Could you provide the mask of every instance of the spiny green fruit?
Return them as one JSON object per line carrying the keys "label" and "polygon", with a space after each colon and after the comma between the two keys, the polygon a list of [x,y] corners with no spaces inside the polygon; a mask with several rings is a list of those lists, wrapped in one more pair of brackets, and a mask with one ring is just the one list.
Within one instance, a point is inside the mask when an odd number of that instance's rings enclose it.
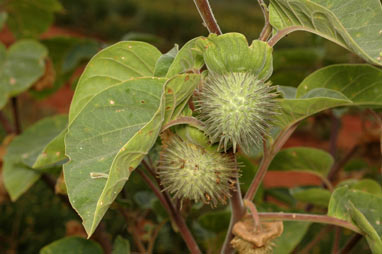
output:
{"label": "spiny green fruit", "polygon": [[252,148],[260,146],[275,113],[275,98],[277,94],[274,92],[274,88],[270,86],[270,83],[265,83],[252,74],[243,72],[230,72],[223,74],[209,74],[199,92],[199,98],[196,102],[198,111],[201,113],[199,117],[205,124],[205,132],[210,138],[211,142],[215,142],[219,141],[219,147],[224,147],[225,152],[232,143],[234,152],[238,144],[246,154]]}
{"label": "spiny green fruit", "polygon": [[181,138],[177,135],[169,132],[162,135],[162,140],[163,146],[160,155],[160,160],[158,168],[158,173],[161,183],[167,191],[174,195],[174,198],[194,200],[196,202],[202,201],[207,204],[211,204],[213,207],[217,205],[219,201],[224,204],[230,195],[230,190],[234,185],[237,172],[233,158],[227,155],[219,153],[212,149],[208,149]]}

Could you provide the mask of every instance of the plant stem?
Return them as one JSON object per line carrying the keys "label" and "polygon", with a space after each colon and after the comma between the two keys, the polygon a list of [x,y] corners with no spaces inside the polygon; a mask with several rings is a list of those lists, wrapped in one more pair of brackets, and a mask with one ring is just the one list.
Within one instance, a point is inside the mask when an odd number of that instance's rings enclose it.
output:
{"label": "plant stem", "polygon": [[195,127],[202,130],[204,128],[204,124],[202,122],[197,119],[193,117],[183,116],[184,117],[179,117],[169,122],[163,126],[161,130],[162,132],[171,127],[176,125],[183,124],[187,124],[191,126]]}
{"label": "plant stem", "polygon": [[260,6],[263,13],[265,23],[263,28],[260,34],[259,39],[259,40],[264,41],[266,41],[269,37],[272,31],[272,28],[269,21],[269,12],[266,5],[263,0],[258,0],[258,2]]}
{"label": "plant stem", "polygon": [[14,132],[14,130],[11,124],[8,119],[1,110],[0,112],[0,122],[7,134],[10,134]]}
{"label": "plant stem", "polygon": [[14,126],[15,132],[17,135],[21,134],[22,131],[21,126],[19,112],[18,106],[18,102],[17,97],[13,97],[11,98],[12,110],[14,121]]}
{"label": "plant stem", "polygon": [[231,193],[232,197],[231,195],[230,201],[232,214],[231,215],[230,223],[226,236],[221,252],[221,254],[230,254],[234,252],[234,250],[231,245],[230,242],[232,241],[233,237],[232,230],[234,225],[244,216],[246,211],[241,194],[241,192],[238,178],[236,178],[235,190],[234,188]]}
{"label": "plant stem", "polygon": [[345,245],[339,252],[339,254],[345,254],[350,253],[350,252],[362,238],[363,236],[359,234],[355,234],[355,235],[350,238],[350,239]]}
{"label": "plant stem", "polygon": [[258,212],[254,203],[253,202],[246,199],[244,199],[244,203],[245,207],[249,209],[251,213],[254,223],[254,230],[257,231],[257,229],[261,228],[261,224],[260,219],[258,215]]}
{"label": "plant stem", "polygon": [[[201,254],[199,247],[196,242],[188,228],[183,218],[180,214],[178,210],[176,210],[169,196],[166,192],[162,192],[156,187],[148,176],[144,173],[141,170],[137,169],[138,173],[142,176],[143,179],[149,186],[154,192],[154,193],[158,198],[161,203],[168,212],[170,216],[177,226],[188,248],[192,254]],[[145,161],[143,166],[150,168],[147,170],[154,172],[150,166]]]}
{"label": "plant stem", "polygon": [[[324,227],[316,234],[316,235],[314,239],[309,242],[299,253],[300,254],[307,254],[311,253],[311,249],[317,245],[322,238],[328,234],[333,227],[334,226],[328,225]],[[298,253],[294,251],[293,253]]]}
{"label": "plant stem", "polygon": [[272,47],[281,39],[290,33],[294,32],[295,31],[302,30],[306,30],[303,27],[299,26],[293,26],[280,30],[272,37],[268,40],[268,44]]}
{"label": "plant stem", "polygon": [[218,25],[214,16],[208,0],[194,0],[194,2],[202,19],[204,24],[210,33],[214,33],[218,35],[222,34],[222,33]]}
{"label": "plant stem", "polygon": [[327,177],[328,180],[331,181],[335,180],[336,177],[341,168],[354,156],[359,149],[360,147],[359,143],[358,145],[353,146],[345,155],[342,159],[335,163],[330,170]]}
{"label": "plant stem", "polygon": [[294,213],[272,212],[262,212],[258,213],[260,218],[266,220],[272,220],[295,221],[302,221],[313,222],[318,223],[329,224],[346,228],[360,234],[362,233],[360,229],[353,224],[347,221],[333,217],[328,216],[324,215],[310,214]]}
{"label": "plant stem", "polygon": [[264,144],[264,148],[263,157],[258,170],[245,196],[245,199],[252,201],[261,183],[265,176],[269,166],[274,157],[281,148],[292,134],[297,127],[297,123],[296,123],[285,130],[281,132],[270,149],[267,149],[265,145]]}
{"label": "plant stem", "polygon": [[333,157],[334,158],[336,158],[337,151],[337,142],[339,131],[341,124],[341,122],[339,118],[332,113],[331,116],[331,132],[329,145],[329,149],[330,153]]}

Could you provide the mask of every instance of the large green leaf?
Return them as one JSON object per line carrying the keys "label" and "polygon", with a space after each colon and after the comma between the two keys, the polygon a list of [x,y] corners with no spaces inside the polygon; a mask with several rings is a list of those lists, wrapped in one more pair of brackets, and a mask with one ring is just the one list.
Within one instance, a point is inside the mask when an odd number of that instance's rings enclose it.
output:
{"label": "large green leaf", "polygon": [[363,106],[382,107],[382,71],[370,65],[358,65],[334,65],[320,69],[307,77],[298,87],[296,91],[296,98],[287,97],[280,100],[281,114],[278,115],[277,120],[278,124],[283,127],[291,125],[307,117],[324,110],[335,107],[342,106]]}
{"label": "large green leaf", "polygon": [[66,237],[51,243],[40,250],[40,254],[67,254],[71,253],[92,254],[103,254],[103,251],[99,244],[91,240],[87,240],[79,237],[71,236],[73,237]]}
{"label": "large green leaf", "polygon": [[154,75],[154,69],[157,61],[161,54],[155,47],[143,42],[128,41],[130,42],[119,42],[101,51],[92,58],[88,64],[79,81],[72,101],[69,116],[69,122],[70,124],[93,97],[103,90],[122,82],[132,78],[145,76],[150,77]]}
{"label": "large green leaf", "polygon": [[275,246],[273,250],[275,254],[287,254],[292,253],[292,252],[302,239],[306,233],[311,223],[307,222],[285,221],[283,222],[284,226],[284,230],[281,236],[277,238],[274,240]]}
{"label": "large green leaf", "polygon": [[379,254],[382,250],[382,243],[381,239],[382,231],[382,197],[367,192],[351,189],[347,186],[344,186],[336,189],[333,193],[329,204],[328,215],[331,216],[346,220],[355,224],[365,233],[368,243],[374,254]]}
{"label": "large green leaf", "polygon": [[37,41],[31,40],[21,40],[13,44],[13,45],[6,51],[4,46],[0,43],[0,108],[2,108],[6,103],[8,97],[16,95],[26,90],[44,74],[45,70],[45,65],[44,60],[47,55],[47,51],[45,47]]}
{"label": "large green leaf", "polygon": [[36,37],[47,30],[54,20],[54,12],[62,10],[62,6],[58,0],[18,0],[16,1],[7,1],[5,7],[9,15],[7,23],[12,31],[18,38],[23,37]]}
{"label": "large green leaf", "polygon": [[15,138],[10,144],[4,157],[3,174],[3,178],[5,186],[12,200],[15,200],[26,191],[37,181],[40,176],[40,172],[31,169],[38,156],[42,153],[44,148],[51,140],[55,138],[66,125],[67,120],[67,116],[60,116],[46,118],[33,125],[24,131],[23,134]]}
{"label": "large green leaf", "polygon": [[270,21],[273,27],[277,30],[288,28],[293,28],[296,30],[303,30],[315,33],[336,43],[352,51],[366,60],[374,64],[382,65],[382,35],[381,37],[382,11],[380,0],[363,0],[361,5],[360,0],[271,0],[270,11]]}
{"label": "large green leaf", "polygon": [[89,236],[93,233],[105,213],[128,179],[130,174],[138,165],[153,145],[159,133],[164,116],[165,97],[164,92],[165,78],[138,78],[129,80],[100,91],[97,95],[93,96],[81,110],[70,124],[65,140],[66,154],[70,160],[64,167],[64,175],[70,201],[72,205],[82,218],[85,229]]}
{"label": "large green leaf", "polygon": [[334,162],[334,160],[330,154],[322,150],[314,148],[304,147],[294,147],[290,148],[284,149],[277,153],[269,167],[269,170],[292,171],[301,171],[310,173],[315,174],[324,179],[332,166]]}

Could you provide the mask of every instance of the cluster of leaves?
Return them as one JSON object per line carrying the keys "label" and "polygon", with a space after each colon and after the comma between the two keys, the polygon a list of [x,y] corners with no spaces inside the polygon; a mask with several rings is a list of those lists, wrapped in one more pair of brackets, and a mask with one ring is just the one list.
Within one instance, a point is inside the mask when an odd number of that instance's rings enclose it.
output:
{"label": "cluster of leaves", "polygon": [[[3,182],[11,198],[14,202],[45,174],[63,175],[58,179],[65,182],[62,192],[67,192],[70,203],[82,219],[87,235],[92,236],[110,206],[125,207],[124,200],[131,200],[142,209],[152,209],[155,213],[154,220],[165,223],[168,219],[155,196],[144,186],[134,170],[144,161],[155,161],[158,153],[158,138],[164,125],[186,124],[181,117],[193,115],[188,103],[206,73],[201,72],[205,64],[216,71],[222,68],[230,71],[251,70],[261,79],[269,79],[273,69],[272,47],[266,42],[255,40],[249,45],[244,36],[236,32],[220,36],[198,37],[188,42],[180,49],[176,46],[165,55],[148,43],[133,41],[119,42],[97,53],[89,62],[78,83],[68,116],[60,115],[46,118],[36,123],[12,140],[3,159]],[[315,211],[326,212],[329,216],[352,223],[365,237],[373,253],[382,253],[381,201],[382,191],[380,184],[373,180],[368,179],[339,182],[334,189],[328,175],[336,163],[332,155],[320,149],[298,147],[278,150],[282,139],[306,118],[329,109],[344,107],[380,108],[382,104],[382,70],[371,65],[382,66],[382,11],[379,0],[367,0],[361,10],[356,1],[345,1],[271,0],[269,7],[270,24],[273,28],[273,42],[285,31],[303,30],[318,34],[353,52],[371,64],[341,64],[324,67],[307,76],[297,87],[287,84],[278,87],[280,108],[275,120],[276,124],[268,141],[268,148],[274,158],[268,167],[269,171],[292,171],[313,173],[322,180],[323,186],[307,186],[289,189],[258,192],[255,201],[261,211],[280,211],[280,207],[264,202],[264,193],[290,203],[297,202],[314,205]],[[56,74],[55,84],[42,92],[34,91],[35,95],[44,96],[61,86],[72,74],[81,61],[94,54],[98,46],[95,41],[63,38],[41,40],[29,39],[45,31],[52,21],[52,13],[61,9],[57,1],[4,2],[6,12],[0,12],[0,26],[6,21],[19,40],[7,49],[0,45],[1,108],[6,106],[8,99],[30,89],[46,72],[48,56],[53,63]],[[230,209],[223,207],[213,211],[195,204],[187,212],[193,223],[193,230],[206,247],[220,244],[229,223]],[[285,222],[285,233],[276,240],[275,253],[291,253],[307,234],[311,222]],[[40,253],[64,253],[75,248],[86,253],[102,253],[102,249],[97,243],[76,237],[69,237],[57,241],[43,248]],[[238,158],[244,164],[241,190],[246,193],[256,170],[254,162],[267,151],[258,151],[248,157],[243,155]],[[117,236],[113,253],[126,253],[130,248],[127,240]],[[32,14],[47,17],[35,24],[25,20]],[[299,212],[303,209],[291,204],[285,211]],[[117,195],[125,191],[134,198],[119,199]]]}

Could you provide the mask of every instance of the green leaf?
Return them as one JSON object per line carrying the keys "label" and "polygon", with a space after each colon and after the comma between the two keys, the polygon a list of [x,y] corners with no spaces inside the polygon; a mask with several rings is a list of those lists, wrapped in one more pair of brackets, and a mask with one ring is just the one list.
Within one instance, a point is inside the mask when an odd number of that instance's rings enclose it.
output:
{"label": "green leaf", "polygon": [[64,138],[67,132],[66,123],[67,123],[67,119],[66,117],[65,125],[61,126],[61,130],[63,126],[65,128],[54,138],[47,144],[37,158],[33,165],[33,168],[40,168],[49,166],[64,160],[68,158],[65,155],[65,147]]}
{"label": "green leaf", "polygon": [[139,77],[149,77],[153,76],[156,63],[161,54],[155,47],[143,42],[128,41],[130,42],[119,42],[101,51],[90,60],[77,85],[76,90],[71,105],[69,116],[69,125],[96,94],[108,88],[129,79]]}
{"label": "green leaf", "polygon": [[3,177],[5,186],[13,201],[14,201],[34,184],[40,178],[40,172],[31,169],[38,156],[42,153],[44,148],[51,140],[55,138],[65,126],[67,121],[67,116],[61,116],[57,116],[46,118],[36,123],[27,129],[19,136],[14,139],[10,144],[4,157]]}
{"label": "green leaf", "polygon": [[209,71],[221,74],[228,72],[250,72],[255,75],[260,79],[266,80],[271,76],[273,68],[272,61],[272,48],[265,42],[257,40],[254,40],[249,47],[248,43],[244,35],[237,33],[228,33],[222,35],[210,34],[205,43],[204,59]]}
{"label": "green leaf", "polygon": [[283,221],[284,226],[284,230],[281,236],[277,238],[274,240],[275,246],[273,250],[273,254],[287,254],[292,253],[292,252],[302,239],[306,233],[311,223],[307,222]]}
{"label": "green leaf", "polygon": [[91,240],[87,240],[79,237],[73,236],[71,237],[66,237],[51,243],[40,250],[40,254],[66,254],[71,253],[92,254],[103,254],[103,251],[99,244]]}
{"label": "green leaf", "polygon": [[156,63],[155,67],[154,76],[161,77],[167,76],[166,75],[167,73],[169,68],[173,62],[179,50],[179,46],[177,44],[168,52],[160,56]]}
{"label": "green leaf", "polygon": [[332,194],[329,205],[328,211],[328,215],[336,217],[353,223],[352,214],[351,210],[353,206],[359,210],[371,225],[380,237],[382,233],[382,197],[378,196],[362,191],[351,189],[347,186],[345,186],[336,189]]}
{"label": "green leaf", "polygon": [[366,235],[366,239],[370,247],[370,248],[374,254],[378,254],[382,253],[382,242],[381,238],[373,227],[369,222],[368,220],[361,211],[356,208],[352,202],[349,202],[349,212],[351,217],[353,221]]}
{"label": "green leaf", "polygon": [[31,40],[21,40],[13,44],[13,45],[6,51],[4,46],[0,43],[0,96],[0,108],[2,108],[6,103],[8,97],[16,95],[26,90],[44,74],[45,70],[45,65],[44,60],[47,55],[47,51],[45,47],[37,41]]}
{"label": "green leaf", "polygon": [[269,170],[290,171],[299,171],[308,172],[317,175],[323,179],[325,179],[328,173],[334,162],[334,160],[330,154],[322,150],[314,148],[304,147],[293,147],[291,148],[282,149],[279,153],[278,152],[269,167]]}
{"label": "green leaf", "polygon": [[69,125],[68,132],[65,138],[66,154],[70,160],[64,167],[64,175],[67,186],[69,199],[72,205],[82,218],[84,226],[89,236],[93,233],[105,213],[123,187],[132,172],[139,164],[143,158],[150,150],[158,136],[164,116],[164,86],[166,79],[149,77],[151,78],[138,78],[129,80],[110,87],[101,91],[90,99]]}
{"label": "green leaf", "polygon": [[202,37],[198,37],[191,40],[184,45],[179,51],[169,68],[166,77],[171,77],[177,74],[196,71],[195,70],[199,71],[204,64],[202,52],[199,45],[206,38]]}
{"label": "green leaf", "polygon": [[16,37],[21,38],[32,37],[36,37],[47,30],[54,20],[54,13],[63,9],[59,1],[55,0],[18,0],[16,1],[9,1],[5,7],[9,15],[7,24],[8,23],[9,27],[13,33]]}
{"label": "green leaf", "polygon": [[324,207],[328,207],[329,202],[331,194],[332,193],[328,190],[322,188],[318,188],[314,187],[316,188],[294,188],[290,190],[291,195],[297,200],[302,202],[309,203],[315,205]]}
{"label": "green leaf", "polygon": [[380,0],[366,0],[362,1],[362,7],[358,0],[338,0],[334,1],[322,0],[271,0],[271,5],[269,6],[270,16],[270,22],[276,30],[290,28],[294,30],[303,30],[311,32],[330,40],[351,51],[373,64],[382,65],[382,35],[381,37],[382,11]]}
{"label": "green leaf", "polygon": [[277,118],[278,125],[285,127],[293,124],[307,117],[324,110],[335,107],[344,106],[363,106],[382,107],[382,71],[372,66],[363,64],[356,65],[334,65],[320,69],[307,77],[297,88],[296,98],[285,98],[280,100],[281,113]]}
{"label": "green leaf", "polygon": [[8,16],[6,12],[2,11],[0,13],[0,32],[2,29],[4,24],[7,19]]}
{"label": "green leaf", "polygon": [[114,242],[113,247],[113,249],[112,254],[130,254],[130,244],[128,240],[124,238],[119,235],[118,235]]}
{"label": "green leaf", "polygon": [[170,79],[166,83],[166,107],[164,124],[171,120],[175,119],[181,113],[181,109],[175,112],[175,109],[185,101],[188,101],[193,92],[197,86],[200,82],[201,76],[198,74],[180,74],[182,75],[177,75]]}

